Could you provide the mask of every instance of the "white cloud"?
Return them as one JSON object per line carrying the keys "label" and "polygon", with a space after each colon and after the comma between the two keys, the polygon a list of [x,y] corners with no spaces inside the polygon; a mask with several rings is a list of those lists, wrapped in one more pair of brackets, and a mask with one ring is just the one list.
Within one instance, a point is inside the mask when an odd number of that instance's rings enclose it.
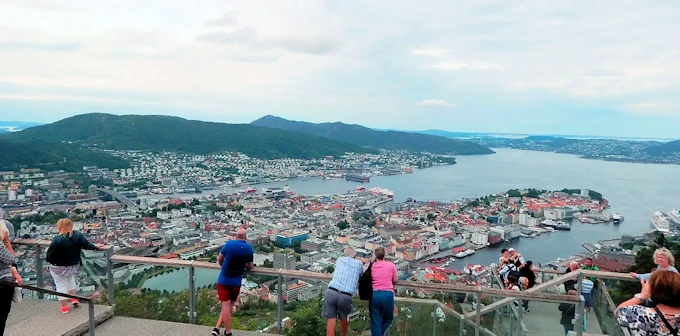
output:
{"label": "white cloud", "polygon": [[425,99],[420,102],[415,103],[414,105],[422,106],[439,107],[455,107],[458,105],[450,103],[442,99]]}
{"label": "white cloud", "polygon": [[[520,3],[485,0],[455,4],[425,0],[414,6],[408,3],[314,0],[225,2],[220,0],[111,1],[62,0],[57,9],[45,0],[5,0],[0,15],[0,72],[2,80],[22,89],[18,92],[2,92],[5,100],[34,102],[43,97],[56,107],[60,100],[92,103],[117,101],[173,107],[177,101],[222,121],[230,121],[230,111],[254,112],[253,119],[265,114],[293,115],[298,119],[320,120],[331,113],[336,120],[377,126],[389,120],[395,129],[426,122],[411,112],[415,101],[417,106],[454,106],[442,99],[420,100],[424,97],[446,97],[466,107],[466,112],[480,117],[464,127],[484,131],[493,120],[503,127],[522,124],[522,118],[541,121],[543,126],[563,127],[563,120],[544,112],[559,104],[617,113],[624,118],[648,118],[678,116],[680,84],[680,44],[670,43],[680,31],[680,6],[673,2],[646,3],[609,0],[579,4],[527,0]],[[442,113],[439,121],[461,120],[451,110],[431,109],[427,113]],[[650,105],[645,102],[662,102],[672,107]]]}
{"label": "white cloud", "polygon": [[473,70],[492,70],[499,69],[499,66],[495,64],[476,62],[449,62],[445,63],[439,63],[432,65],[427,66],[426,68],[431,69],[445,71],[450,71]]}
{"label": "white cloud", "polygon": [[449,54],[449,50],[437,49],[416,49],[411,51],[413,54],[429,56],[439,58],[441,58]]}

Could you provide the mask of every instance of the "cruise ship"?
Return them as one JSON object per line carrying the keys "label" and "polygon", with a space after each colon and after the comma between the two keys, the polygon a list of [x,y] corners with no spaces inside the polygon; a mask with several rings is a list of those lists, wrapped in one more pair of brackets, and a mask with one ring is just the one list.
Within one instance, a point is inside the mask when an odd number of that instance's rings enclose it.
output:
{"label": "cruise ship", "polygon": [[385,195],[386,196],[390,198],[393,198],[395,194],[392,190],[386,189],[379,187],[376,187],[369,189],[369,191],[375,194]]}
{"label": "cruise ship", "polygon": [[456,253],[455,256],[457,258],[462,258],[473,254],[477,251],[471,249],[467,249],[467,250]]}
{"label": "cruise ship", "polygon": [[620,215],[618,214],[613,214],[612,216],[612,220],[614,224],[618,224],[622,222],[624,218]]}
{"label": "cruise ship", "polygon": [[674,209],[668,213],[668,218],[674,223],[678,225],[680,225],[680,212]]}
{"label": "cruise ship", "polygon": [[658,211],[655,211],[652,216],[651,221],[657,231],[664,232],[670,232],[670,224],[668,218],[662,213]]}

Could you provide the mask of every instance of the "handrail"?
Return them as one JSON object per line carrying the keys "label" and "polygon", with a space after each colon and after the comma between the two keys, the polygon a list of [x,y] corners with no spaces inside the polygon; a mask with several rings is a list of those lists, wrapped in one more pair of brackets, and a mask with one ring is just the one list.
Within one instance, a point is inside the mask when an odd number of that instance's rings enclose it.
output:
{"label": "handrail", "polygon": [[[602,293],[605,299],[607,305],[611,313],[615,315],[616,317],[616,313],[617,307],[613,301],[605,283],[603,281],[599,280],[598,279],[598,284],[601,288]],[[621,326],[621,328],[625,336],[630,336],[630,332],[628,328],[626,327]]]}
{"label": "handrail", "polygon": [[[493,335],[490,331],[480,325],[479,321],[480,316],[515,301],[519,299],[536,301],[572,303],[578,305],[581,312],[583,305],[583,300],[580,296],[557,294],[540,293],[543,289],[562,284],[566,281],[578,278],[579,282],[585,277],[594,277],[604,279],[625,280],[630,281],[635,279],[626,274],[621,273],[585,270],[579,269],[565,274],[563,270],[548,269],[536,269],[536,272],[559,274],[557,277],[521,292],[478,286],[407,281],[399,280],[394,286],[439,292],[447,292],[471,294],[476,295],[479,303],[483,295],[494,296],[504,298],[482,308],[479,304],[475,311],[466,314],[454,313],[461,321],[474,327],[476,336],[480,331]],[[194,297],[193,290],[194,272],[195,268],[204,269],[220,270],[220,266],[214,262],[129,256],[113,254],[114,250],[111,246],[106,250],[101,250],[106,252],[108,274],[109,304],[113,305],[114,298],[113,287],[113,263],[130,264],[139,264],[176,267],[185,267],[189,268],[190,288],[190,299]],[[295,278],[328,281],[332,279],[332,274],[295,270],[290,270],[256,267],[246,273],[274,276],[278,278],[279,286],[283,286],[283,278]],[[94,305],[91,299],[56,292],[33,286],[25,285],[24,288],[43,293],[78,299],[89,302],[93,313]],[[18,239],[13,242],[19,245],[35,246],[38,253],[44,247],[48,247],[52,241],[36,239]],[[280,291],[277,317],[279,333],[281,332],[282,310],[283,299]],[[192,324],[195,318],[193,304],[190,300],[190,320]],[[38,274],[38,286],[42,285]],[[37,269],[43,269],[40,265],[36,265]],[[447,307],[440,303],[440,307]]]}
{"label": "handrail", "polygon": [[[170,259],[160,259],[156,258],[113,255],[112,261],[118,263],[142,264],[181,267],[187,267],[193,265],[194,268],[212,269],[219,270],[220,266],[215,263]],[[488,295],[530,299],[539,301],[558,302],[572,302],[576,303],[580,301],[573,296],[554,294],[531,293],[511,292],[506,290],[490,288],[482,288],[481,293]],[[474,286],[407,281],[401,280],[394,285],[400,287],[459,293],[474,294],[478,293],[478,288]],[[246,272],[254,274],[277,276],[281,275],[288,278],[300,278],[305,279],[330,281],[333,275],[306,271],[288,270],[256,267]]]}
{"label": "handrail", "polygon": [[65,293],[62,293],[51,290],[30,285],[26,284],[19,285],[18,283],[11,281],[4,280],[0,280],[0,285],[12,287],[18,287],[41,293],[64,297],[71,299],[78,299],[79,301],[83,301],[88,302],[93,301],[92,299],[87,297]]}
{"label": "handrail", "polygon": [[54,295],[71,299],[78,299],[76,300],[87,302],[88,306],[88,312],[89,334],[91,336],[95,336],[95,326],[96,328],[94,305],[94,300],[88,297],[87,297],[65,293],[60,293],[55,291],[42,288],[35,286],[24,284],[19,285],[18,283],[11,281],[4,280],[0,280],[0,285],[12,287],[18,287],[41,293]]}

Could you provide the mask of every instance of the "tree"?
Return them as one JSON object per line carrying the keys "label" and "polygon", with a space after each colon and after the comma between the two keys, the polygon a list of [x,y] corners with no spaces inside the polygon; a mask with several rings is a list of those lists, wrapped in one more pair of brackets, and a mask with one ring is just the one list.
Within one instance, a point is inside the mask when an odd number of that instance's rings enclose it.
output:
{"label": "tree", "polygon": [[273,261],[268,260],[270,259],[265,259],[263,262],[263,263],[262,267],[269,268],[273,268]]}
{"label": "tree", "polygon": [[292,326],[291,328],[286,330],[285,335],[292,336],[316,336],[325,334],[326,322],[321,316],[322,308],[322,300],[318,299],[314,299],[307,302],[304,307],[296,311],[291,314]]}
{"label": "tree", "polygon": [[336,224],[339,229],[342,230],[343,230],[349,227],[349,223],[345,220],[342,220]]}
{"label": "tree", "polygon": [[664,247],[668,247],[666,239],[664,234],[662,232],[654,241],[658,248]]}
{"label": "tree", "polygon": [[437,215],[435,214],[430,213],[428,214],[427,215],[427,220],[431,220],[429,221],[436,219]]}
{"label": "tree", "polygon": [[333,273],[335,269],[333,265],[329,265],[326,269],[327,273]]}

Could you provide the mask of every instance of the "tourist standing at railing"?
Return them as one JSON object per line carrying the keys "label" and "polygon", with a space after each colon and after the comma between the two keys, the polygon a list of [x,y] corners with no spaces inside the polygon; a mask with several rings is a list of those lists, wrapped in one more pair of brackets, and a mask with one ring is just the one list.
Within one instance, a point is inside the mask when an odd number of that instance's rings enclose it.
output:
{"label": "tourist standing at railing", "polygon": [[584,302],[586,311],[589,312],[593,305],[593,296],[594,282],[588,278],[584,278],[583,280],[582,278],[581,289],[581,293],[584,298]]}
{"label": "tourist standing at railing", "polygon": [[501,250],[501,257],[499,258],[498,271],[498,272],[500,276],[501,283],[504,283],[507,279],[507,274],[509,273],[510,269],[510,260],[508,250],[504,248],[504,249]]}
{"label": "tourist standing at railing", "polygon": [[649,282],[641,279],[642,291],[631,299],[620,304],[616,312],[617,321],[621,326],[629,328],[634,336],[677,336],[680,323],[680,274],[673,272],[656,271],[652,273]]}
{"label": "tourist standing at railing", "polygon": [[[82,265],[81,253],[83,249],[88,250],[103,250],[107,248],[102,244],[94,244],[90,242],[83,236],[81,232],[73,230],[73,223],[71,219],[67,218],[62,218],[57,223],[57,227],[59,234],[53,238],[46,255],[46,260],[49,264],[49,270],[54,280],[56,291],[60,293],[76,294],[75,274],[78,274]],[[63,297],[59,297],[61,308],[61,312],[65,314],[69,312],[68,302],[68,298]],[[77,299],[71,298],[71,302],[74,308],[79,306],[79,302]]]}
{"label": "tourist standing at railing", "polygon": [[[576,288],[577,280],[575,279],[571,279],[564,282],[564,284],[565,292],[569,292],[571,290],[575,290]],[[565,273],[566,274],[573,272],[579,269],[580,265],[575,261],[571,261]]]}
{"label": "tourist standing at railing", "polygon": [[[0,280],[9,281],[16,281],[19,285],[23,285],[23,280],[13,265],[17,263],[17,257],[6,248],[4,244],[0,244]],[[0,285],[0,336],[4,335],[5,325],[10,311],[15,290],[15,287],[11,286]],[[0,225],[0,240],[4,240],[9,234],[8,230],[4,225]]]}
{"label": "tourist standing at railing", "polygon": [[2,241],[5,246],[12,254],[16,255],[16,254],[11,244],[15,237],[14,228],[13,224],[5,219],[4,220],[5,215],[5,211],[1,208],[0,209],[0,224],[4,224],[5,228],[7,229],[8,233]]}
{"label": "tourist standing at railing", "polygon": [[392,262],[385,260],[385,251],[383,247],[379,247],[374,251],[376,259],[371,268],[373,291],[372,297],[369,304],[370,308],[371,328],[371,336],[384,336],[394,317],[394,284],[398,281],[397,270],[395,266]]}
{"label": "tourist standing at railing", "polygon": [[[593,259],[590,257],[589,257],[585,259],[584,265],[581,266],[581,269],[593,271],[599,271],[599,267],[594,265],[593,263]],[[591,277],[590,280],[595,284],[597,284],[597,278],[593,277]]]}
{"label": "tourist standing at railing", "polygon": [[[224,336],[232,336],[231,330],[232,314],[240,293],[243,275],[246,269],[253,269],[254,251],[252,247],[247,241],[246,229],[239,229],[236,235],[236,239],[228,241],[221,249],[217,261],[221,268],[217,283],[218,298],[222,305],[221,316],[225,329]],[[219,335],[219,325],[213,329],[212,335]],[[282,291],[282,288],[277,289]]]}
{"label": "tourist standing at railing", "polygon": [[346,336],[348,329],[348,316],[351,312],[352,306],[352,297],[356,293],[359,279],[363,272],[363,264],[365,260],[360,261],[355,259],[356,255],[355,249],[351,247],[346,247],[344,251],[344,257],[337,259],[334,272],[333,277],[325,294],[322,315],[327,321],[326,335],[331,336],[335,335],[336,319],[340,319],[340,328],[342,336]]}
{"label": "tourist standing at railing", "polygon": [[[566,335],[568,335],[569,331],[574,331],[574,321],[576,312],[576,308],[575,304],[565,302],[559,304],[558,308],[561,313],[560,323],[563,327]],[[577,295],[577,291],[572,289],[567,292],[567,295]]]}
{"label": "tourist standing at railing", "polygon": [[[654,261],[657,265],[656,271],[669,271],[673,272],[678,273],[678,270],[673,266],[675,262],[674,256],[672,255],[671,251],[666,248],[660,248],[655,251],[653,255]],[[639,274],[633,272],[629,274],[633,277],[646,281],[650,279],[651,273]]]}

